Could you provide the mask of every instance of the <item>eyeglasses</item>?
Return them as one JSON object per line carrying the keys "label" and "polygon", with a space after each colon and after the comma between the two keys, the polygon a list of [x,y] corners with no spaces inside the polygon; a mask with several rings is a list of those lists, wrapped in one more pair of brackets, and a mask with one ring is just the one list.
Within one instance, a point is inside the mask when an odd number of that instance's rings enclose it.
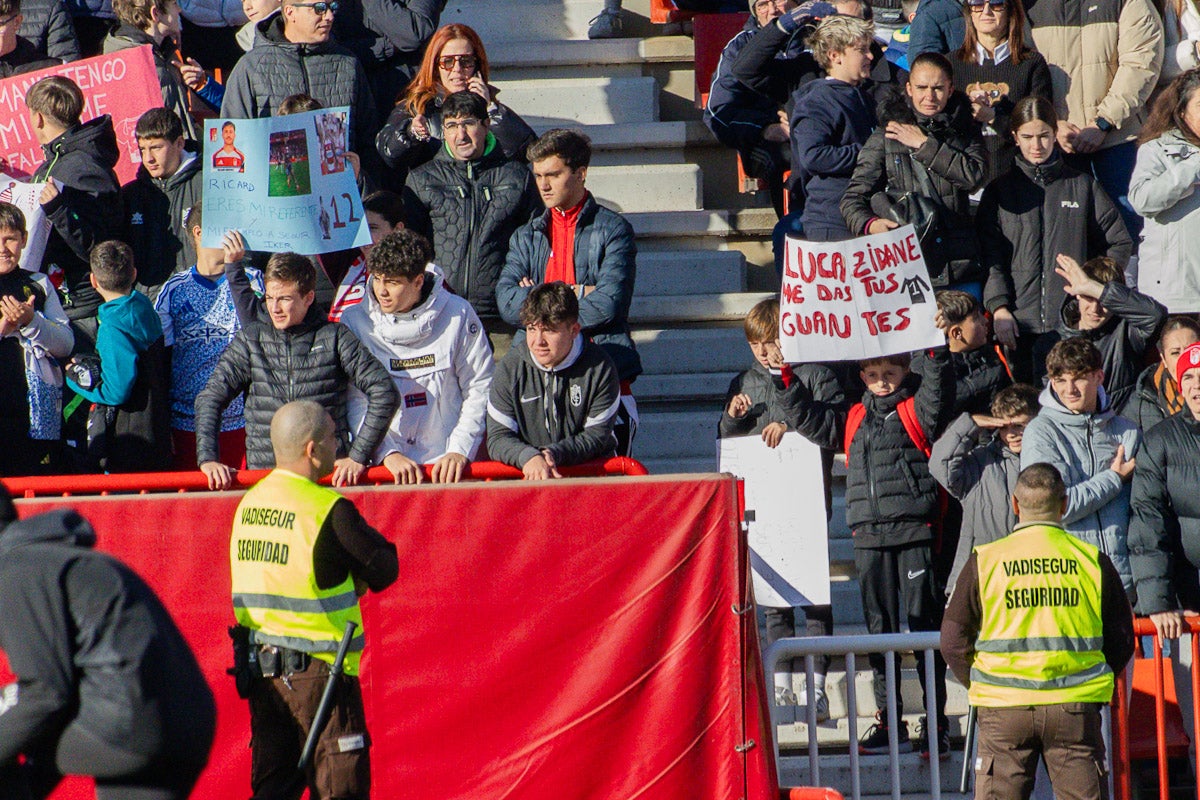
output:
{"label": "eyeglasses", "polygon": [[329,13],[336,13],[339,8],[339,3],[335,0],[328,2],[323,1],[307,3],[305,2],[294,3],[290,4],[296,7],[301,7],[310,8],[319,16]]}
{"label": "eyeglasses", "polygon": [[482,125],[481,120],[473,118],[464,118],[456,120],[444,120],[442,126],[444,134],[451,134],[462,128],[474,128]]}
{"label": "eyeglasses", "polygon": [[450,55],[442,56],[437,59],[438,66],[443,70],[448,72],[452,70],[456,63],[464,70],[474,70],[478,64],[478,60],[476,56],[472,54],[465,54],[463,55]]}
{"label": "eyeglasses", "polygon": [[757,0],[754,5],[754,9],[756,12],[765,11],[773,7],[783,8],[786,4],[788,0]]}
{"label": "eyeglasses", "polygon": [[986,7],[991,9],[994,13],[1005,9],[1007,5],[1007,0],[979,0],[970,0],[968,4],[972,13],[982,13]]}
{"label": "eyeglasses", "polygon": [[19,12],[0,21],[0,28],[6,27],[13,23],[21,16]]}

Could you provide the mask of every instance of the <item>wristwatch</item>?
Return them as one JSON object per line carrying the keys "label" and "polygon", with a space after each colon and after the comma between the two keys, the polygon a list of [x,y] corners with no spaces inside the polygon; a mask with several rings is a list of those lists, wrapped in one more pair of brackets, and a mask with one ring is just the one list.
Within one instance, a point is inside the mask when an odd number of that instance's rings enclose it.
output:
{"label": "wristwatch", "polygon": [[1095,126],[1100,130],[1105,133],[1111,132],[1114,128],[1113,124],[1105,118],[1101,117],[1097,117],[1095,121]]}

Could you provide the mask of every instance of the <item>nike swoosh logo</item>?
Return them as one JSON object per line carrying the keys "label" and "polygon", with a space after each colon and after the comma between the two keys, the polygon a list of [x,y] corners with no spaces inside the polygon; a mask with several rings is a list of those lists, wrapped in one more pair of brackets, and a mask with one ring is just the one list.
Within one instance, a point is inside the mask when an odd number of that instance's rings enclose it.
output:
{"label": "nike swoosh logo", "polygon": [[925,569],[915,572],[910,571],[906,574],[909,581],[914,580],[924,574],[926,570]]}
{"label": "nike swoosh logo", "polygon": [[521,397],[519,402],[526,403],[534,402],[540,399],[540,395],[536,395],[529,397]]}

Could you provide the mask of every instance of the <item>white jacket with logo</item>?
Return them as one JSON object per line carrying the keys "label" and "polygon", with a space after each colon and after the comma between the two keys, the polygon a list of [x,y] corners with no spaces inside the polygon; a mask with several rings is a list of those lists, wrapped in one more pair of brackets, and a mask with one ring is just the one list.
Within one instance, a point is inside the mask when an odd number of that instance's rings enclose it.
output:
{"label": "white jacket with logo", "polygon": [[[432,463],[447,453],[457,453],[473,459],[482,439],[494,364],[491,349],[478,317],[467,301],[446,290],[441,269],[432,263],[426,267],[425,280],[434,286],[426,298],[410,311],[400,314],[384,314],[372,292],[372,277],[367,280],[365,301],[345,309],[341,319],[382,363],[391,376],[399,394],[399,404],[390,426],[375,454],[376,463],[394,451],[422,464]],[[347,405],[351,431],[356,430],[366,411],[365,396],[352,387]]]}

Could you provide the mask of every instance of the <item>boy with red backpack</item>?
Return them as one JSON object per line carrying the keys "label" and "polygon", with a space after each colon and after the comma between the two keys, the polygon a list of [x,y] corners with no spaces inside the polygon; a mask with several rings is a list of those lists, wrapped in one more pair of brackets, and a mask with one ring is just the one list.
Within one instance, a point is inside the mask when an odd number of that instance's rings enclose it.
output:
{"label": "boy with red backpack", "polygon": [[[858,579],[868,630],[873,634],[900,632],[901,599],[911,631],[940,630],[944,594],[933,569],[936,524],[942,504],[938,486],[928,471],[931,444],[945,427],[954,402],[954,377],[947,348],[941,347],[927,352],[926,372],[920,377],[910,372],[910,357],[904,353],[860,361],[860,376],[866,387],[862,401],[849,411],[844,440],[847,459],[846,500],[847,524],[853,532]],[[878,721],[860,740],[860,754],[887,753],[889,729],[884,655],[870,654]],[[948,737],[945,713],[945,663],[938,654],[935,664],[934,686],[937,712],[937,748],[940,756],[948,756]],[[901,753],[912,749],[903,712],[902,698],[896,693],[897,737]],[[930,752],[929,724],[924,719],[918,730],[919,749],[924,757]],[[922,658],[917,658],[918,674],[925,693],[930,689]]]}

